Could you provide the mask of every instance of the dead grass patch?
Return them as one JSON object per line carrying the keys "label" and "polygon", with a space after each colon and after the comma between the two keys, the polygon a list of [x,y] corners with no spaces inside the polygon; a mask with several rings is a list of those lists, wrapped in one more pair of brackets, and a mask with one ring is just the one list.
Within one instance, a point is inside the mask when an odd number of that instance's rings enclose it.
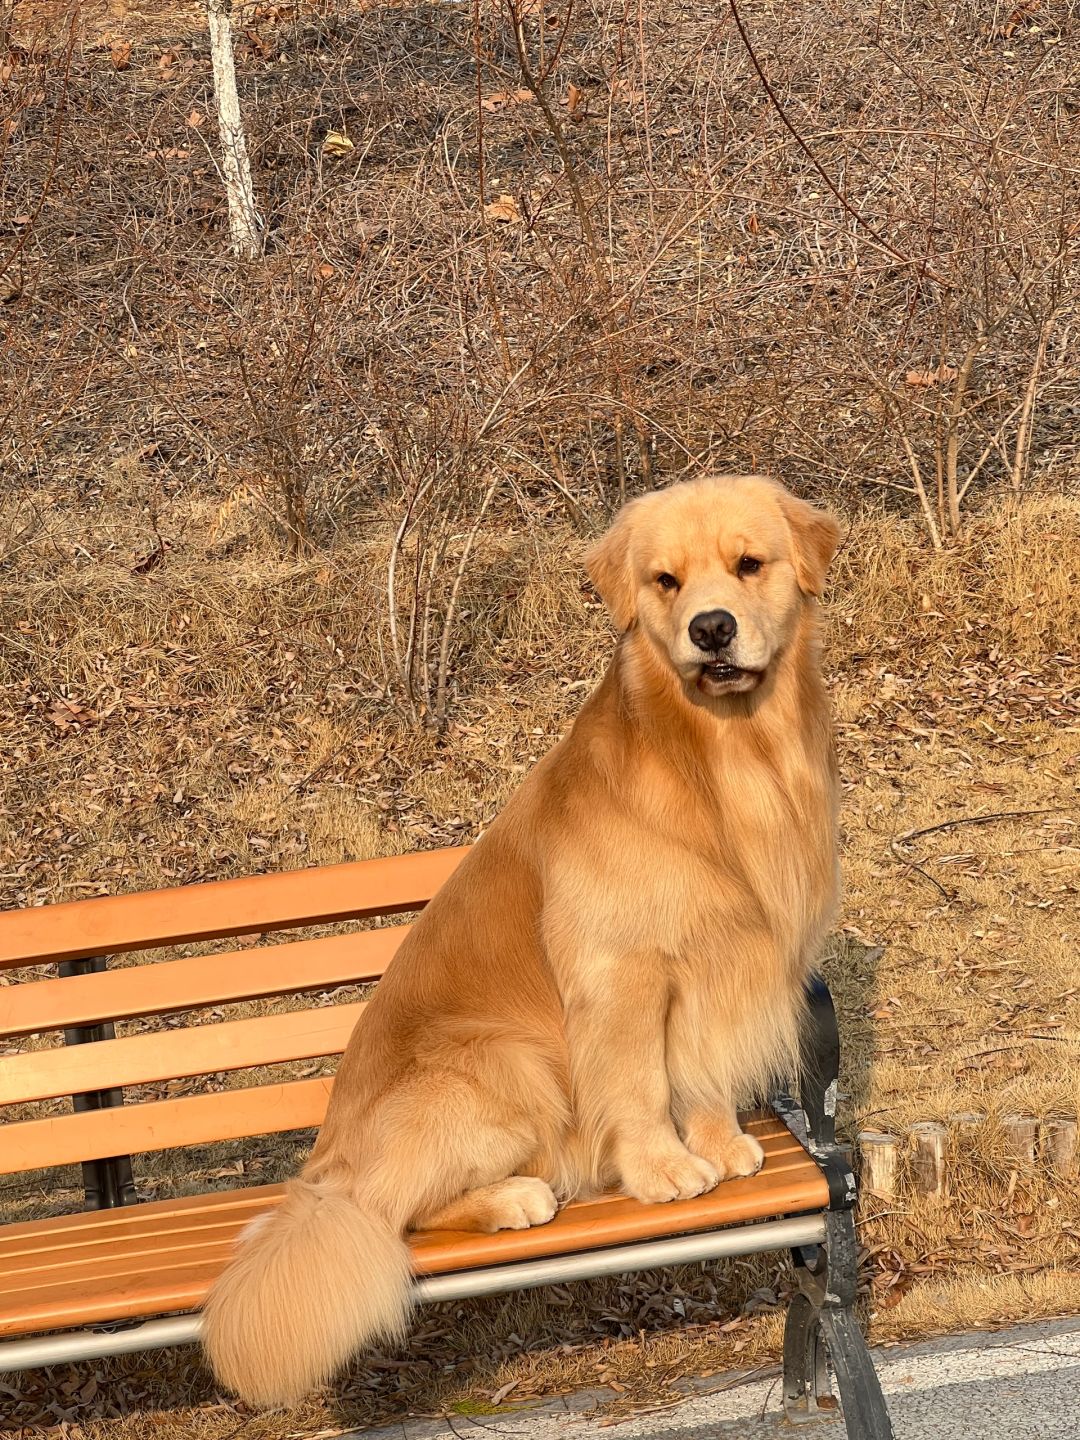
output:
{"label": "dead grass patch", "polygon": [[[861,1215],[866,1303],[882,1340],[1068,1309],[1080,1222],[1075,1188],[1018,1170],[1004,1156],[996,1123],[1009,1111],[1076,1110],[1080,977],[1076,976],[1076,809],[1078,706],[1065,641],[1080,620],[1068,559],[1080,552],[1080,503],[1041,498],[987,513],[963,552],[931,558],[917,531],[885,516],[857,518],[828,603],[828,656],[842,766],[845,912],[825,965],[841,1009],[845,1047],[842,1128],[893,1128],[974,1109],[989,1118],[953,1164],[949,1202],[935,1209],[904,1188],[886,1212],[868,1196]],[[378,648],[374,622],[390,535],[372,528],[361,546],[341,546],[334,566],[170,559],[150,577],[133,580],[108,563],[69,562],[47,580],[31,554],[25,584],[7,587],[0,624],[25,644],[6,653],[1,856],[14,899],[34,902],[380,853],[474,836],[570,720],[611,646],[606,620],[580,582],[580,538],[566,527],[483,537],[475,639],[454,721],[445,734],[413,726],[373,683]],[[514,1379],[514,1397],[616,1381],[621,1403],[659,1403],[677,1375],[763,1361],[776,1353],[785,1268],[760,1259],[425,1312],[406,1350],[366,1362],[341,1389],[286,1418],[243,1421],[261,1436],[479,1404]],[[22,1378],[23,1415],[98,1414],[87,1433],[111,1440],[155,1431],[222,1437],[241,1417],[213,1395],[193,1356],[168,1355]],[[274,1180],[292,1170],[307,1138],[298,1135],[140,1160],[140,1180],[147,1194]],[[47,1177],[14,1178],[1,1194],[9,1218],[41,1210]],[[76,1401],[90,1374],[100,1373],[100,1401]],[[75,1176],[47,1204],[76,1204]],[[971,827],[969,817],[1039,811]]]}

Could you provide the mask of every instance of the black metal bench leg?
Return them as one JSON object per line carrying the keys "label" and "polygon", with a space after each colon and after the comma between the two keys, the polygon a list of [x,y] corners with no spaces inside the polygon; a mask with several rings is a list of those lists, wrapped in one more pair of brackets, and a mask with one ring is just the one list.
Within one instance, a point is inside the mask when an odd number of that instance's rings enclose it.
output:
{"label": "black metal bench leg", "polygon": [[785,1325],[783,1356],[783,1401],[785,1414],[790,1423],[802,1423],[818,1419],[836,1409],[836,1401],[832,1396],[821,1329],[817,1313],[808,1298],[801,1293],[794,1296],[790,1304]]}
{"label": "black metal bench leg", "polygon": [[777,1113],[808,1148],[826,1176],[831,1201],[825,1213],[826,1243],[793,1251],[798,1289],[791,1302],[785,1327],[783,1390],[785,1414],[791,1423],[824,1419],[838,1405],[830,1387],[827,1359],[831,1359],[849,1440],[892,1440],[893,1433],[882,1391],[854,1310],[858,1279],[858,1254],[853,1215],[857,1194],[850,1161],[835,1141],[835,1117],[839,1071],[839,1036],[832,999],[822,978],[814,977],[807,986],[807,1023],[798,1104],[786,1093],[778,1093],[772,1101]]}
{"label": "black metal bench leg", "polygon": [[783,1389],[785,1414],[794,1424],[821,1418],[834,1408],[826,1364],[826,1348],[836,1377],[849,1440],[892,1440],[893,1432],[881,1388],[853,1308],[857,1286],[857,1249],[851,1210],[834,1210],[826,1213],[827,1238],[824,1246],[794,1252],[798,1292],[792,1299],[785,1328]]}
{"label": "black metal bench leg", "polygon": [[851,1309],[826,1310],[821,1313],[821,1322],[836,1374],[849,1440],[892,1440],[893,1431],[878,1378],[856,1317]]}

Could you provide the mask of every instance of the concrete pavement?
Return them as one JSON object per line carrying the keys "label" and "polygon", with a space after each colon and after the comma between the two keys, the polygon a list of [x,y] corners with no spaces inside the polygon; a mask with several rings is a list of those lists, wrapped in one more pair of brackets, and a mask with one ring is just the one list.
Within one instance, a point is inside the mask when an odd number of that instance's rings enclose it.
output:
{"label": "concrete pavement", "polygon": [[[874,1358],[898,1440],[1053,1440],[1080,1433],[1080,1320],[1033,1323],[993,1333],[979,1333],[875,1351]],[[477,1417],[454,1416],[451,1421],[410,1421],[382,1430],[364,1432],[364,1440],[483,1440],[482,1430],[501,1440],[705,1440],[776,1440],[801,1434],[841,1440],[846,1430],[840,1418],[827,1418],[797,1429],[783,1420],[778,1371],[715,1378],[696,1384],[690,1399],[673,1407],[616,1418],[590,1412],[613,1398],[609,1390],[562,1397],[539,1406]]]}

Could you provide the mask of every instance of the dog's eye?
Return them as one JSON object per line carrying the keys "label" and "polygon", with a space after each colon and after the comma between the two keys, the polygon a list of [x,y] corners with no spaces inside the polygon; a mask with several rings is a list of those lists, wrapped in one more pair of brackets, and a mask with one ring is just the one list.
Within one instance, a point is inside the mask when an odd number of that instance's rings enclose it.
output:
{"label": "dog's eye", "polygon": [[762,562],[758,559],[745,554],[740,560],[738,566],[738,572],[740,576],[755,574],[762,568]]}
{"label": "dog's eye", "polygon": [[666,571],[657,576],[656,582],[662,590],[670,592],[679,589],[679,583],[675,577]]}

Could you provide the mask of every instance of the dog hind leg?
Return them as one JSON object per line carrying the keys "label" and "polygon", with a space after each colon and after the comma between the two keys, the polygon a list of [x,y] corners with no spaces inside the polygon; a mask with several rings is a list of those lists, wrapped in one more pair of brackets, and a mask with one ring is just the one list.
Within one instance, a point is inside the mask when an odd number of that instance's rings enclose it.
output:
{"label": "dog hind leg", "polygon": [[523,1229],[550,1222],[558,1208],[554,1193],[546,1181],[533,1176],[513,1175],[503,1180],[471,1190],[442,1208],[413,1222],[416,1229],[440,1229],[492,1233],[502,1229]]}

